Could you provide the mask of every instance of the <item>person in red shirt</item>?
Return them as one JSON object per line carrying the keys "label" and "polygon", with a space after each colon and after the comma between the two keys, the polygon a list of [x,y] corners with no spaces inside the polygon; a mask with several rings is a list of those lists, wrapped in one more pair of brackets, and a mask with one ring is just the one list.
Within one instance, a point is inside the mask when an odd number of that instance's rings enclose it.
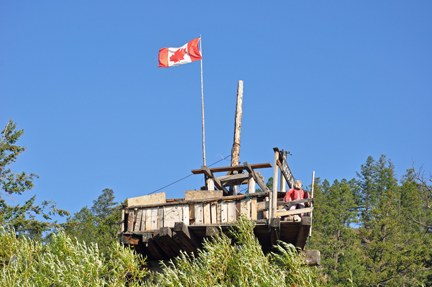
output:
{"label": "person in red shirt", "polygon": [[[309,197],[307,193],[302,190],[302,182],[300,181],[295,181],[294,187],[287,191],[287,192],[284,198],[284,202],[288,202],[290,201],[302,199],[306,199]],[[299,203],[297,204],[293,204],[288,207],[287,206],[287,210],[291,210],[300,209],[306,208],[304,203]],[[305,214],[303,213],[300,215],[302,216]]]}

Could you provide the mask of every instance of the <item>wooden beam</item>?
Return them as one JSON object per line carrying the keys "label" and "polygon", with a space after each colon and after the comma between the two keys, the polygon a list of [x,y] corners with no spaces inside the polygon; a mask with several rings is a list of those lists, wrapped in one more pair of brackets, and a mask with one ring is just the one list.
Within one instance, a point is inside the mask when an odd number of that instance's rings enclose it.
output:
{"label": "wooden beam", "polygon": [[186,244],[191,245],[195,248],[199,248],[201,247],[201,243],[199,239],[198,239],[192,231],[190,231],[188,225],[187,225],[183,222],[176,222],[174,227],[174,231],[182,240]]}
{"label": "wooden beam", "polygon": [[299,227],[295,242],[295,246],[300,248],[303,249],[305,245],[309,232],[310,227],[311,229],[311,217],[307,216],[302,216],[301,218],[300,227]]}
{"label": "wooden beam", "polygon": [[[169,258],[174,257],[178,255],[170,246],[169,243],[168,245],[165,239],[167,239],[162,237],[158,234],[154,236],[153,239],[157,244]],[[164,229],[170,229],[165,227],[161,228],[160,227],[160,232],[163,232]],[[164,234],[163,235],[164,237]]]}
{"label": "wooden beam", "polygon": [[[154,260],[161,260],[169,258],[167,256],[154,240],[154,236],[158,234],[159,231],[157,230],[153,230],[152,234],[151,232],[151,237],[146,237],[146,241],[147,249],[148,252]],[[144,240],[144,235],[143,238]]]}
{"label": "wooden beam", "polygon": [[[212,173],[221,172],[226,172],[238,170],[236,171],[242,171],[246,169],[244,166],[227,166],[229,167],[224,167],[210,168],[210,171],[214,172]],[[269,168],[274,167],[270,164],[272,163],[263,163],[259,164],[253,164],[250,166],[254,169]],[[190,171],[194,174],[202,174],[205,172],[201,169],[195,169]]]}
{"label": "wooden beam", "polygon": [[277,206],[288,206],[292,204],[296,204],[303,203],[312,202],[315,200],[312,198],[307,198],[309,199],[304,199],[296,200],[285,202],[279,202],[278,201]]}
{"label": "wooden beam", "polygon": [[173,251],[178,255],[180,255],[180,251],[182,248],[177,244],[173,238],[173,234],[171,228],[167,227],[162,227],[164,228],[160,228],[159,237],[160,240]]}
{"label": "wooden beam", "polygon": [[281,157],[282,160],[279,159],[276,163],[279,167],[287,183],[290,188],[293,188],[295,179],[294,178],[290,169],[287,163],[287,153],[285,152],[282,153],[280,152],[282,159]]}
{"label": "wooden beam", "polygon": [[273,183],[273,189],[271,199],[271,218],[275,218],[276,216],[277,204],[277,200],[278,180],[278,167],[276,166],[278,161],[279,161],[279,152],[280,151],[276,150],[274,152],[274,164]]}
{"label": "wooden beam", "polygon": [[256,182],[261,188],[262,190],[266,192],[270,192],[270,191],[265,184],[261,179],[261,178],[256,176],[253,166],[248,164],[247,162],[244,162],[244,167],[252,176]]}
{"label": "wooden beam", "polygon": [[245,198],[246,197],[263,197],[268,196],[269,192],[257,192],[253,193],[250,193],[246,195],[242,195],[228,196],[209,198],[205,199],[187,200],[182,201],[178,202],[171,202],[163,204],[155,204],[143,205],[126,207],[123,209],[128,210],[132,210],[136,208],[148,208],[164,206],[168,206],[179,205],[197,203],[203,203],[215,201],[231,201]]}
{"label": "wooden beam", "polygon": [[218,177],[221,183],[225,185],[230,183],[231,182],[236,182],[240,181],[241,182],[249,179],[249,174],[245,173],[241,173],[239,174],[229,175]]}
{"label": "wooden beam", "polygon": [[[313,211],[313,207],[309,207],[309,208],[298,209],[294,210],[282,211],[277,211],[276,213],[276,217],[280,217],[283,216],[299,214],[304,213],[308,213]],[[302,218],[305,217],[304,215]]]}
{"label": "wooden beam", "polygon": [[226,195],[230,194],[229,193],[229,192],[222,184],[217,177],[215,177],[212,171],[206,166],[202,166],[201,168],[208,177],[213,179],[214,183],[214,184],[219,190],[223,190]]}

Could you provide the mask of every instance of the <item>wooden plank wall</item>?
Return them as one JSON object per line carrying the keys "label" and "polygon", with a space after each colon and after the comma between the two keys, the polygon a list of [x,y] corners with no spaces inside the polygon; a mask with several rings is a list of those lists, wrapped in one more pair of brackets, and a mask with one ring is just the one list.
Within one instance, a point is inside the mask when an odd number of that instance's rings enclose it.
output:
{"label": "wooden plank wall", "polygon": [[[264,202],[258,203],[257,198],[249,198],[247,197],[240,200],[226,201],[221,201],[205,202],[164,206],[142,208],[132,209],[127,212],[127,223],[122,225],[122,231],[137,232],[151,230],[156,230],[165,227],[174,228],[175,222],[182,222],[188,225],[205,225],[227,223],[236,221],[240,213],[249,219],[256,220],[262,218],[262,209],[264,206]],[[123,221],[126,216],[123,215]]]}

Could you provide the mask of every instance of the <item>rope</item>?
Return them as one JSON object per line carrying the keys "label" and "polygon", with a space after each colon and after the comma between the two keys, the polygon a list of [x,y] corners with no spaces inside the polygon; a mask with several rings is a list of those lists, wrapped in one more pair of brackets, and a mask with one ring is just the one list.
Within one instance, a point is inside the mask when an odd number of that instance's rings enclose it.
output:
{"label": "rope", "polygon": [[[187,178],[193,175],[194,174],[189,174],[189,175],[182,178],[171,183],[156,190],[147,194],[148,195],[152,194],[156,192],[166,188],[170,186]],[[221,161],[225,160],[227,158],[231,157],[231,155],[228,155],[226,156],[220,160],[215,162],[208,166],[209,167],[214,165],[215,164],[220,162]]]}

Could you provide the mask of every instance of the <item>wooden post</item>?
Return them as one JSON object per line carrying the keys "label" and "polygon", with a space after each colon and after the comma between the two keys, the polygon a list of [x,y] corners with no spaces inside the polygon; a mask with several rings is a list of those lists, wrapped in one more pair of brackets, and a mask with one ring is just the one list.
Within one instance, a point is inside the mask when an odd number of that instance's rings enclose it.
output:
{"label": "wooden post", "polygon": [[[280,174],[281,181],[280,184],[280,192],[286,192],[286,180],[284,176],[283,177],[283,172],[281,169]],[[280,161],[284,161],[286,158],[287,157],[284,157],[280,158]],[[285,152],[286,151],[282,150],[282,154],[285,154]]]}
{"label": "wooden post", "polygon": [[[311,198],[313,198],[314,189],[314,185],[315,171],[313,171],[312,178],[311,193]],[[311,224],[309,232],[309,237],[311,237],[312,229],[312,217],[313,211],[311,211],[311,216],[310,214],[311,220]],[[310,202],[311,206],[313,206],[313,202]]]}
{"label": "wooden post", "polygon": [[277,203],[277,198],[278,178],[278,168],[277,163],[279,159],[279,151],[275,149],[274,164],[273,183],[273,189],[271,201],[271,218],[275,218],[276,217]]}
{"label": "wooden post", "polygon": [[[243,90],[243,81],[240,80],[238,83],[237,99],[236,106],[235,120],[234,137],[234,141],[231,153],[231,166],[238,166],[239,164],[240,143],[241,125],[242,112]],[[233,195],[237,195],[238,191],[237,190],[237,186],[233,186]]]}
{"label": "wooden post", "polygon": [[250,175],[249,181],[248,184],[248,193],[255,193],[256,189],[256,183],[253,177]]}

